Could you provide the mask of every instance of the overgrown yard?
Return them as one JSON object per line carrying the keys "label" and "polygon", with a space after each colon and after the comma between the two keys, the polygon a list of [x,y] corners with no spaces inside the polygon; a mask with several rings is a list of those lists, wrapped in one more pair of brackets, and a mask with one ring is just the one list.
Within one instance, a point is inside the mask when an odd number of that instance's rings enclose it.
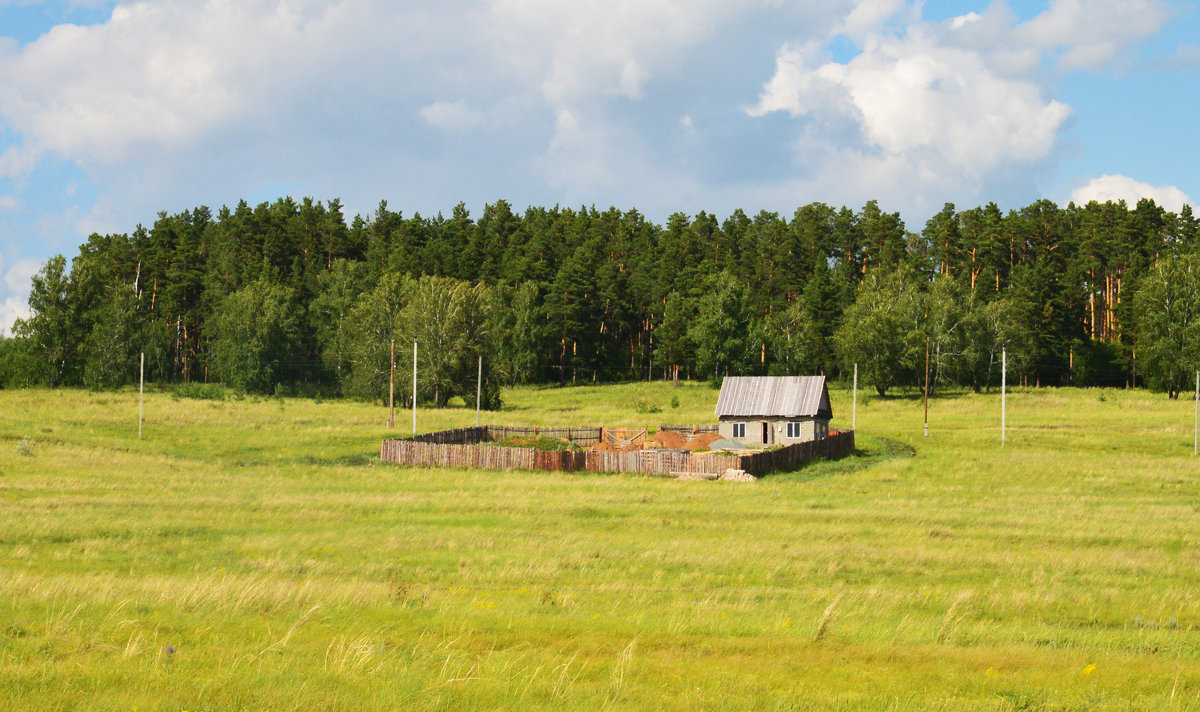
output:
{"label": "overgrown yard", "polygon": [[[290,400],[191,400],[150,393],[144,440],[137,440],[136,392],[0,391],[0,709],[72,710],[721,709],[1059,710],[1200,709],[1200,461],[1191,455],[1192,403],[1139,392],[1041,390],[1009,396],[1009,445],[999,445],[999,396],[951,395],[931,403],[931,436],[922,438],[920,400],[903,398],[859,402],[858,455],[747,484],[689,482],[623,475],[412,469],[376,464],[386,409],[355,404]],[[575,389],[524,389],[505,393],[504,424],[547,426],[603,423],[628,427],[711,421],[717,391],[698,385],[647,384]],[[472,425],[473,410],[421,411],[423,432]],[[849,393],[833,390],[835,427],[849,427]],[[664,412],[646,416],[633,405],[649,402]]]}

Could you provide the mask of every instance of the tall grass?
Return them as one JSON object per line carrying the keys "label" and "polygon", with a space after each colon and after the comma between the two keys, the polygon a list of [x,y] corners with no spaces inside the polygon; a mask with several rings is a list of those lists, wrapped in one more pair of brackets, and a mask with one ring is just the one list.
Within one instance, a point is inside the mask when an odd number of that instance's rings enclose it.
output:
{"label": "tall grass", "polygon": [[[185,710],[510,708],[515,709],[1200,709],[1199,465],[1191,454],[1191,405],[1140,392],[1028,390],[1009,397],[1009,443],[999,444],[999,397],[954,393],[930,403],[930,438],[922,437],[919,399],[859,397],[859,455],[742,485],[609,475],[409,469],[375,463],[387,413],[378,406],[293,399],[203,400],[148,393],[144,437],[138,441],[136,392],[0,391],[0,709]],[[483,420],[502,424],[644,426],[711,421],[716,392],[703,385],[650,384],[564,389],[521,389],[505,393],[506,409]],[[417,413],[422,431],[473,425],[474,412],[464,407]],[[834,391],[835,425],[848,426],[849,393]]]}

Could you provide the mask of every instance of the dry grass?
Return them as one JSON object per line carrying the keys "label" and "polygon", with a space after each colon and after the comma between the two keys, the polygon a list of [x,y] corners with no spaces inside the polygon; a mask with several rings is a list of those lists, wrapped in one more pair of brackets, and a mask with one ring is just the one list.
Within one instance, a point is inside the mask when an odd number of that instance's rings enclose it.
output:
{"label": "dry grass", "polygon": [[[0,709],[103,710],[562,708],[661,709],[1200,709],[1200,527],[1200,466],[1191,455],[1191,405],[1138,392],[1030,391],[1010,395],[1010,443],[999,446],[997,396],[953,395],[931,404],[931,438],[921,437],[919,400],[862,399],[858,410],[861,456],[739,486],[636,477],[396,468],[374,464],[386,412],[361,404],[266,400],[219,403],[148,397],[146,438],[136,439],[136,394],[31,391],[0,395]],[[642,384],[600,388],[518,390],[505,395],[510,409],[488,420],[509,424],[638,426],[709,421],[716,392],[699,385]],[[473,424],[473,411],[421,412],[423,431]],[[848,393],[834,391],[834,412],[848,414]],[[663,414],[639,415],[638,401],[660,405]]]}

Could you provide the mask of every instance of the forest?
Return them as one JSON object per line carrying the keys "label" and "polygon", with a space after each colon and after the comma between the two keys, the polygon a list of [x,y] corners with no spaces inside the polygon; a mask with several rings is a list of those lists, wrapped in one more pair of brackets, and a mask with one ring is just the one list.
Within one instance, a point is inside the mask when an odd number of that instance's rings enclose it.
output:
{"label": "forest", "polygon": [[147,380],[163,384],[221,383],[240,392],[386,399],[392,348],[396,353],[397,394],[410,393],[412,344],[418,343],[418,399],[436,405],[476,392],[478,357],[482,357],[485,407],[498,407],[500,387],[522,383],[563,384],[682,378],[718,380],[723,374],[823,374],[842,379],[857,364],[860,381],[878,392],[924,384],[927,371],[932,386],[955,385],[982,391],[998,385],[1001,351],[1006,350],[1009,381],[1031,385],[1150,386],[1174,396],[1187,389],[1200,362],[1200,226],[1189,205],[1173,214],[1150,201],[1059,206],[1046,199],[1007,213],[994,204],[962,210],[949,203],[917,232],[872,200],[858,210],[812,202],[792,213],[672,214],[660,226],[636,210],[529,207],[522,215],[501,199],[473,218],[461,202],[447,215],[406,217],[381,201],[374,214],[346,219],[340,201],[282,198],[270,203],[163,214],[127,234],[92,234],[73,259],[56,256],[33,278],[30,312],[0,344],[0,386],[119,388],[137,380],[141,353]]}

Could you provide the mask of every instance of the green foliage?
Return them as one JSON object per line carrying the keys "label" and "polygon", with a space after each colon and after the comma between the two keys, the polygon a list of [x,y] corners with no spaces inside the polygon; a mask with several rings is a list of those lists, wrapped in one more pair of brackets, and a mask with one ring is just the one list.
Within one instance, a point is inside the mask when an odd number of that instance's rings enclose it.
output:
{"label": "green foliage", "polygon": [[699,301],[697,314],[688,333],[688,338],[695,346],[698,372],[718,382],[724,375],[737,374],[751,364],[750,342],[750,316],[746,300],[746,292],[741,283],[729,272],[720,272],[709,279],[707,292]]}
{"label": "green foliage", "polygon": [[[397,363],[410,364],[411,341],[406,341],[400,331],[400,315],[411,287],[407,278],[397,274],[388,274],[383,277],[373,290],[360,296],[351,310],[343,328],[345,332],[345,351],[351,368],[343,372],[342,391],[353,398],[387,403],[392,343],[399,337]],[[411,389],[410,367],[397,367],[397,386],[402,399]]]}
{"label": "green foliage", "polygon": [[661,368],[673,368],[685,363],[694,349],[688,333],[696,315],[696,306],[690,299],[677,292],[672,292],[667,295],[661,325],[655,332],[657,339],[654,351],[654,363]]}
{"label": "green foliage", "polygon": [[327,271],[320,274],[317,279],[317,292],[308,306],[308,316],[321,357],[325,372],[339,389],[347,381],[352,368],[354,351],[348,330],[351,314],[360,294],[366,277],[365,265],[344,259],[337,259],[332,261]]}
{"label": "green foliage", "polygon": [[491,367],[493,375],[508,385],[533,383],[539,374],[542,359],[541,348],[545,338],[543,314],[539,302],[539,291],[536,283],[527,281],[515,286],[500,284],[491,289],[488,311],[491,321],[490,328],[492,352]]}
{"label": "green foliage", "polygon": [[656,404],[644,399],[639,399],[635,402],[634,407],[635,411],[640,414],[654,414],[662,412],[662,408]]}
{"label": "green foliage", "polygon": [[398,399],[411,401],[413,342],[417,343],[417,399],[442,407],[455,395],[474,402],[479,378],[479,357],[482,356],[481,408],[492,410],[500,408],[499,384],[493,376],[492,302],[489,289],[483,284],[472,285],[449,278],[425,277],[415,281],[391,274],[384,276],[374,290],[361,296],[350,313],[345,329],[350,368],[344,390],[347,394],[364,400],[387,401],[390,375],[392,341],[396,344],[395,388]]}
{"label": "green foliage", "polygon": [[1154,385],[1167,391],[1172,399],[1188,387],[1200,365],[1200,255],[1193,254],[1158,262],[1142,280],[1134,298],[1134,312],[1138,335],[1137,344],[1139,365]]}
{"label": "green foliage", "polygon": [[177,400],[184,399],[218,401],[225,401],[235,396],[224,386],[214,383],[205,383],[191,382],[176,385],[170,391],[173,399]]}
{"label": "green foliage", "polygon": [[[484,355],[489,370],[491,366],[491,338],[488,288],[481,284],[473,285],[446,278],[424,277],[412,285],[401,319],[405,343],[411,344],[414,338],[418,345],[418,396],[430,400],[439,408],[455,395],[474,395],[477,378],[477,358]],[[498,385],[485,379],[482,397],[483,407],[490,410],[498,408]]]}
{"label": "green foliage", "polygon": [[143,343],[141,317],[138,311],[139,299],[132,289],[119,284],[114,291],[97,309],[92,329],[84,344],[85,359],[84,380],[90,387],[114,389],[138,380],[139,348]]}
{"label": "green foliage", "polygon": [[228,296],[215,313],[212,340],[214,361],[218,373],[226,384],[237,390],[259,393],[272,393],[280,380],[286,377],[295,353],[296,321],[293,293],[290,289],[263,281],[257,281]]}
{"label": "green foliage", "polygon": [[0,337],[0,388],[19,388],[37,385],[40,378],[39,369],[32,339],[25,337]]}
{"label": "green foliage", "polygon": [[770,375],[809,375],[821,372],[819,361],[821,350],[821,338],[817,319],[802,302],[796,301],[783,310],[772,313],[759,325],[760,339],[766,346],[766,354],[772,363],[770,370]]}
{"label": "green foliage", "polygon": [[63,256],[54,256],[33,276],[29,302],[31,317],[15,322],[14,332],[17,337],[28,339],[27,346],[31,358],[23,361],[22,366],[28,369],[29,380],[39,381],[53,388],[72,378],[81,365],[77,357],[83,338],[82,324],[78,318],[79,308],[76,290],[72,290]]}
{"label": "green foliage", "polygon": [[[73,260],[55,258],[35,277],[30,299],[31,315],[0,350],[0,383],[115,387],[132,379],[131,357],[145,352],[147,379],[165,384],[223,378],[217,320],[231,297],[260,282],[289,290],[294,317],[287,353],[263,353],[250,369],[273,380],[254,387],[386,398],[387,347],[392,337],[409,338],[419,324],[406,317],[361,308],[384,281],[484,285],[483,325],[467,336],[426,332],[429,343],[466,342],[477,354],[429,354],[430,380],[418,398],[439,403],[472,390],[471,360],[483,352],[485,401],[495,408],[499,384],[595,382],[741,374],[825,373],[843,377],[846,361],[836,335],[849,316],[862,282],[903,268],[931,310],[917,330],[930,339],[933,382],[985,389],[996,383],[996,344],[1008,343],[1014,377],[1038,384],[1125,385],[1141,368],[1133,293],[1155,262],[1197,251],[1200,229],[1190,206],[1174,215],[1148,200],[1060,207],[1044,199],[1005,214],[994,204],[962,210],[948,203],[917,232],[909,232],[899,214],[884,212],[874,200],[857,210],[810,202],[788,213],[734,210],[724,221],[707,212],[672,214],[659,226],[635,210],[531,207],[520,215],[504,200],[485,206],[477,222],[461,202],[446,216],[404,215],[382,202],[373,214],[345,217],[340,202],[285,198],[258,204],[160,214],[128,234],[90,235]],[[887,387],[920,385],[925,369],[885,351],[875,359],[891,363]],[[1155,367],[1153,383],[1172,390]]]}
{"label": "green foliage", "polygon": [[860,379],[874,387],[881,397],[908,374],[915,374],[919,357],[925,348],[922,296],[910,273],[903,269],[884,274],[872,273],[861,283],[855,302],[844,312],[842,324],[835,335],[835,349],[846,369],[858,363]]}
{"label": "green foliage", "polygon": [[503,447],[530,448],[541,451],[555,452],[568,451],[581,451],[582,448],[566,440],[544,435],[532,435],[530,436],[509,436],[496,441],[494,445]]}

